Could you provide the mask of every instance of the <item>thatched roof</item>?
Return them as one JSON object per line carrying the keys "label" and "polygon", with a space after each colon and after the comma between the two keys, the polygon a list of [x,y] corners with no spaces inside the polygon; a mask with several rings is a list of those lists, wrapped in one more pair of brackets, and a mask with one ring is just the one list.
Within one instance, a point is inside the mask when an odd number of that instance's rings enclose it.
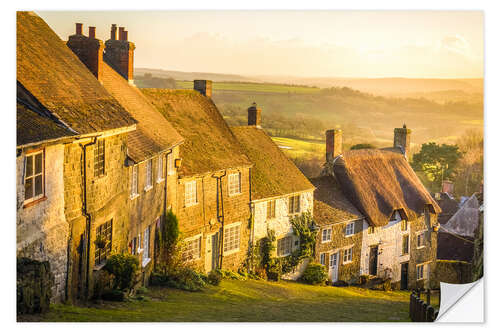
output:
{"label": "thatched roof", "polygon": [[138,88],[132,86],[119,74],[107,64],[103,62],[102,80],[104,88],[138,121],[136,131],[128,132],[128,155],[135,163],[143,161],[182,142],[182,138],[169,122],[156,110]]}
{"label": "thatched roof", "polygon": [[337,223],[359,219],[363,217],[363,216],[358,210],[344,195],[334,177],[330,176],[321,176],[310,180],[316,188],[314,195],[314,221],[319,225],[329,225]]}
{"label": "thatched roof", "polygon": [[185,177],[239,167],[250,167],[251,163],[238,141],[222,117],[212,100],[193,90],[145,89],[140,89],[156,109],[160,111],[185,140],[180,147],[180,154],[182,162],[179,174]]}
{"label": "thatched roof", "polygon": [[18,102],[17,105],[17,117],[16,121],[17,127],[17,146],[40,143],[45,141],[54,140],[62,138],[74,136],[75,134],[62,125],[55,122],[30,109],[30,108],[23,104]]}
{"label": "thatched roof", "polygon": [[113,129],[128,128],[133,129],[136,122],[116,100],[106,91],[93,75],[78,58],[51,29],[42,19],[32,12],[17,12],[17,79],[45,108],[79,134],[86,134],[100,132]]}
{"label": "thatched roof", "polygon": [[231,128],[253,165],[252,170],[252,199],[255,200],[284,195],[307,190],[312,190],[315,188],[295,165],[280,149],[268,135],[263,130],[253,126],[242,126]]}
{"label": "thatched roof", "polygon": [[345,195],[367,218],[370,223],[375,226],[382,226],[388,223],[394,210],[401,210],[410,221],[423,214],[426,205],[430,205],[432,212],[437,213],[442,211],[425,188],[403,155],[388,151],[376,149],[349,150],[337,158],[333,167],[334,173]]}

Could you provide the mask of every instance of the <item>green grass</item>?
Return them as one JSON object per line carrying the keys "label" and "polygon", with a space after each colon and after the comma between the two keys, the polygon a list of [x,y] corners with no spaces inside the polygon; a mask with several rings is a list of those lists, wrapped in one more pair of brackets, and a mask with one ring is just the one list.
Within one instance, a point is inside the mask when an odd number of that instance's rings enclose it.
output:
{"label": "green grass", "polygon": [[323,158],[325,153],[325,146],[324,142],[320,141],[309,140],[301,139],[296,139],[280,137],[272,137],[272,139],[278,146],[289,147],[291,149],[281,148],[288,156],[293,157],[310,157],[314,156],[318,157]]}
{"label": "green grass", "polygon": [[[213,82],[213,90],[216,91],[220,90],[229,91],[261,92],[262,93],[279,93],[286,94],[290,93],[297,94],[315,94],[320,92],[319,88],[300,86],[291,86],[279,84],[261,83],[230,82]],[[193,81],[176,81],[177,89],[193,89]]]}
{"label": "green grass", "polygon": [[408,321],[409,293],[401,291],[386,292],[369,290],[353,287],[340,288],[336,287],[306,285],[294,282],[281,282],[224,280],[218,287],[211,286],[202,292],[188,292],[164,288],[150,288],[146,294],[147,300],[133,300],[121,303],[105,302],[84,307],[69,306],[60,304],[54,305],[48,313],[30,320],[73,322],[71,321],[137,321],[141,322],[160,321],[189,322],[193,321],[204,322],[222,321],[231,322],[279,321],[286,322],[385,321]]}

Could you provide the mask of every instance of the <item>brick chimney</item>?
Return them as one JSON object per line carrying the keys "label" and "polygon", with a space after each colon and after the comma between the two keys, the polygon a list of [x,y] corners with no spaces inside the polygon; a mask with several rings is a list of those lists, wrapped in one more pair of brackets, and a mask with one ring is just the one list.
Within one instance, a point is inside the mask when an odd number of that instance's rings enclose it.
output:
{"label": "brick chimney", "polygon": [[402,128],[395,128],[394,131],[394,142],[393,147],[396,148],[400,148],[405,156],[406,158],[408,151],[409,153],[410,145],[410,140],[411,130],[406,128],[407,127],[404,123]]}
{"label": "brick chimney", "polygon": [[453,194],[454,187],[454,183],[448,180],[443,180],[442,185],[442,192],[447,193],[451,195]]}
{"label": "brick chimney", "polygon": [[212,95],[212,81],[210,80],[194,80],[194,90],[198,91],[201,94],[207,97],[211,97]]}
{"label": "brick chimney", "polygon": [[108,64],[131,84],[133,84],[133,72],[134,56],[135,44],[128,41],[128,31],[125,31],[125,27],[119,27],[118,34],[118,41],[116,38],[116,24],[111,25],[111,34],[110,39],[105,42],[104,59]]}
{"label": "brick chimney", "polygon": [[104,46],[102,41],[95,38],[96,34],[96,30],[95,27],[89,27],[89,37],[84,36],[82,33],[82,23],[76,23],[76,31],[74,35],[70,35],[66,44],[80,60],[94,75],[100,82],[102,78],[103,54]]}
{"label": "brick chimney", "polygon": [[261,108],[258,108],[256,103],[254,101],[251,106],[248,109],[248,125],[250,126],[254,126],[258,128],[261,128]]}
{"label": "brick chimney", "polygon": [[332,129],[326,131],[325,135],[326,135],[326,163],[332,163],[334,159],[338,156],[342,154],[342,129]]}

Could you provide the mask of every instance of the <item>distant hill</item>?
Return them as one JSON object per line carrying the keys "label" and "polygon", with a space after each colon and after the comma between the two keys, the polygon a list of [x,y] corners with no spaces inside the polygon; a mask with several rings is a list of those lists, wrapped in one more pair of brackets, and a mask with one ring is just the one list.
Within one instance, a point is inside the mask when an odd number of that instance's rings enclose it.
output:
{"label": "distant hill", "polygon": [[158,69],[142,68],[135,68],[134,71],[136,75],[143,75],[150,72],[153,76],[163,78],[172,78],[176,80],[183,81],[192,81],[196,79],[202,79],[216,81],[239,82],[262,82],[261,80],[254,78],[239,75],[229,74],[213,73],[191,72],[174,71]]}

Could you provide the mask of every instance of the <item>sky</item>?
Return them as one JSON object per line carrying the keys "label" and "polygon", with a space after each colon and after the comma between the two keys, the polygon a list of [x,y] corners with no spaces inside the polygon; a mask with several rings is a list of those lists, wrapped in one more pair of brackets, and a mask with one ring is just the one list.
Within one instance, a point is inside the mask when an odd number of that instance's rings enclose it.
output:
{"label": "sky", "polygon": [[420,78],[483,78],[483,11],[309,11],[96,11],[92,12],[74,11],[41,11],[37,12],[64,41],[75,32],[75,22],[84,23],[84,34],[88,34],[88,26],[96,26],[96,36],[104,41],[109,39],[111,23],[126,27],[129,40],[135,43],[135,67],[194,72],[224,73],[228,74],[312,77],[397,77]]}

